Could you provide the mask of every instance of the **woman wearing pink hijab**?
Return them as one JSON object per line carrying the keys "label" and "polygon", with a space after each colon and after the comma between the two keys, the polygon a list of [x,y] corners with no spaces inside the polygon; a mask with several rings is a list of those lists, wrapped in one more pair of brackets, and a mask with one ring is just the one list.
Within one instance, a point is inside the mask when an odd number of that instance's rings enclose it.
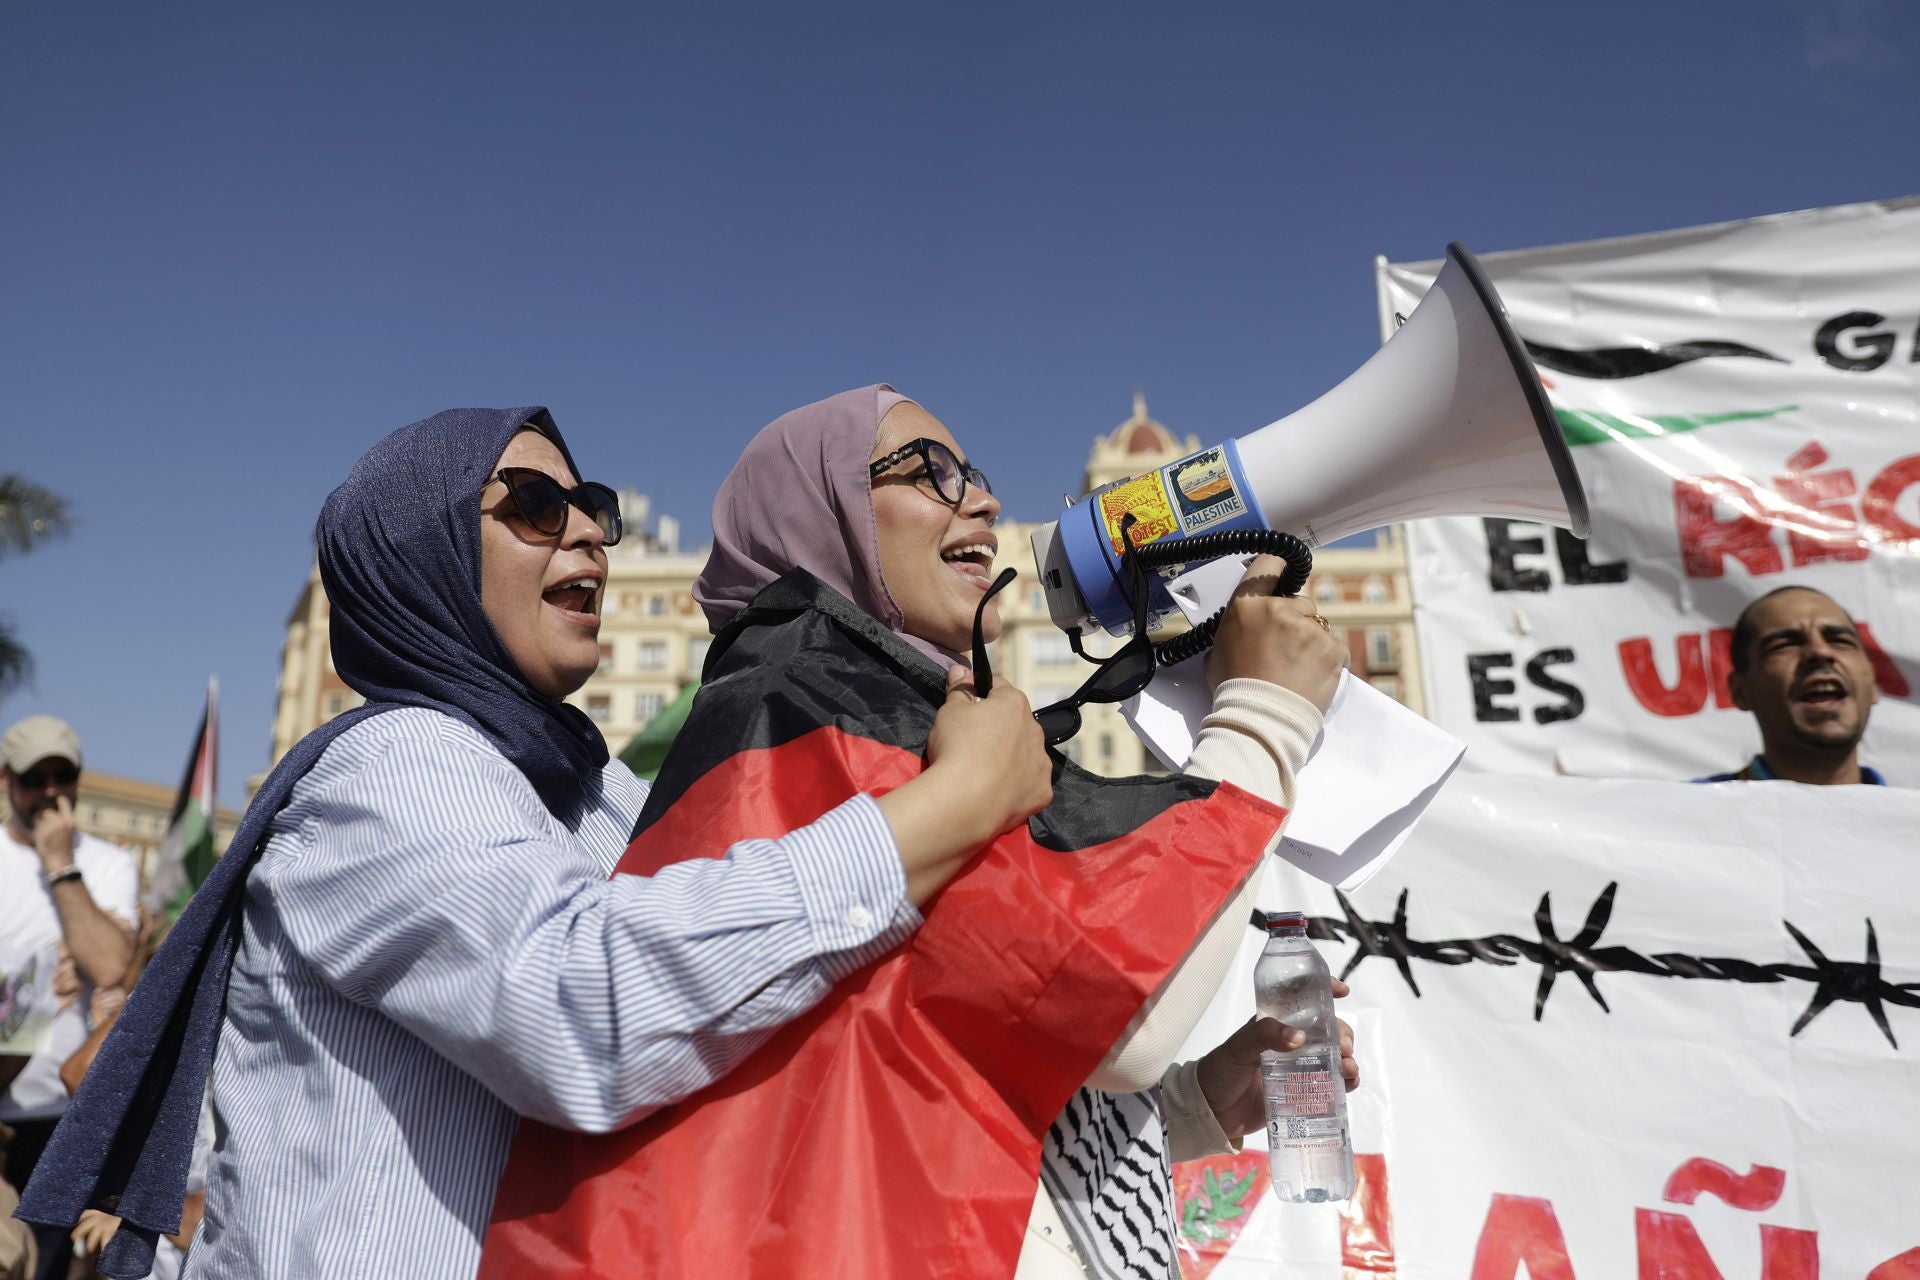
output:
{"label": "woman wearing pink hijab", "polygon": [[[1056,755],[1053,802],[1024,827],[993,838],[925,908],[894,921],[902,946],[841,980],[810,1016],[781,1029],[724,1083],[621,1133],[593,1139],[525,1125],[503,1183],[481,1275],[1047,1276],[1169,1274],[1176,1268],[1166,1160],[1228,1149],[1262,1120],[1255,1065],[1259,1049],[1291,1047],[1289,1029],[1257,1021],[1198,1064],[1170,1062],[1221,980],[1246,926],[1261,855],[1272,847],[1345,656],[1303,601],[1267,596],[1277,564],[1257,562],[1222,623],[1209,666],[1216,697],[1186,774],[1170,778],[1100,779]],[[841,393],[777,419],[748,446],[714,503],[714,551],[694,590],[716,634],[701,693],[651,796],[620,871],[644,874],[670,860],[781,826],[863,789],[881,797],[916,778],[940,749],[932,714],[946,700],[972,697],[965,660],[978,613],[984,640],[1001,629],[990,597],[999,504],[946,426],[890,386]]]}

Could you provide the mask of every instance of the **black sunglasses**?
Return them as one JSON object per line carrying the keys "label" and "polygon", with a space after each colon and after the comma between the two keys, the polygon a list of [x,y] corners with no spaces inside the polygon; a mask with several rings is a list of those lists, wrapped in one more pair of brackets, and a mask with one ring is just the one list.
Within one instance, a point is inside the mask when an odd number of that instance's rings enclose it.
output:
{"label": "black sunglasses", "polygon": [[992,492],[988,478],[979,469],[961,461],[949,447],[938,441],[922,438],[910,442],[870,464],[870,482],[908,457],[917,456],[925,463],[925,476],[931,479],[935,491],[944,503],[957,507],[965,496],[966,485],[971,484],[988,493]]}
{"label": "black sunglasses", "polygon": [[539,534],[557,537],[567,525],[569,506],[579,509],[601,530],[604,546],[614,546],[621,540],[623,529],[617,496],[607,486],[594,482],[584,482],[569,490],[543,472],[531,468],[510,467],[499,470],[493,478],[501,481],[521,518]]}
{"label": "black sunglasses", "polygon": [[15,778],[18,783],[30,790],[40,790],[50,785],[57,786],[70,786],[78,781],[81,772],[77,767],[68,766],[48,770],[32,769],[16,774]]}

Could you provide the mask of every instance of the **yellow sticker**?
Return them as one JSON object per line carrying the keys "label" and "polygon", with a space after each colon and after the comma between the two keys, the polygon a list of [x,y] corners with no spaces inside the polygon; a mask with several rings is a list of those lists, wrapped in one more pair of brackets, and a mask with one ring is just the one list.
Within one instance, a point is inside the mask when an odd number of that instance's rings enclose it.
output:
{"label": "yellow sticker", "polygon": [[1125,515],[1132,514],[1136,522],[1131,531],[1133,543],[1139,546],[1179,531],[1179,525],[1159,471],[1134,478],[1100,494],[1101,514],[1109,540],[1116,558],[1124,554],[1124,546],[1119,524]]}

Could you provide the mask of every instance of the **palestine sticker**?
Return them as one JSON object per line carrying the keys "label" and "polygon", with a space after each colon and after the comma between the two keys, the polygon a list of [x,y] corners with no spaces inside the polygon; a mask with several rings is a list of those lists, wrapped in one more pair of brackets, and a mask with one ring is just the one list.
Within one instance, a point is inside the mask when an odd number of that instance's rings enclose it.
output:
{"label": "palestine sticker", "polygon": [[1161,472],[1155,471],[1124,482],[1099,494],[1100,512],[1115,557],[1125,554],[1119,523],[1126,514],[1132,514],[1137,522],[1132,531],[1135,546],[1142,546],[1157,539],[1179,532],[1180,526],[1161,480]]}
{"label": "palestine sticker", "polygon": [[1222,448],[1214,447],[1167,467],[1171,482],[1170,487],[1178,504],[1181,529],[1187,535],[1193,535],[1244,514],[1247,508],[1235,486],[1232,473]]}

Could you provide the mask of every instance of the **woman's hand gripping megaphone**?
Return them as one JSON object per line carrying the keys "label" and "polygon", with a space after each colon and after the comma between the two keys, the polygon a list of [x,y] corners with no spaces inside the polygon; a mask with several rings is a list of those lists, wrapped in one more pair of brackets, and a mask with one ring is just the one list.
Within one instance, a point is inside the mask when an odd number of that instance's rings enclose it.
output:
{"label": "woman's hand gripping megaphone", "polygon": [[1235,677],[1260,679],[1295,691],[1325,713],[1351,655],[1310,600],[1299,597],[1277,597],[1273,593],[1287,567],[1285,559],[1263,554],[1252,560],[1225,609],[1204,667],[1210,688]]}

